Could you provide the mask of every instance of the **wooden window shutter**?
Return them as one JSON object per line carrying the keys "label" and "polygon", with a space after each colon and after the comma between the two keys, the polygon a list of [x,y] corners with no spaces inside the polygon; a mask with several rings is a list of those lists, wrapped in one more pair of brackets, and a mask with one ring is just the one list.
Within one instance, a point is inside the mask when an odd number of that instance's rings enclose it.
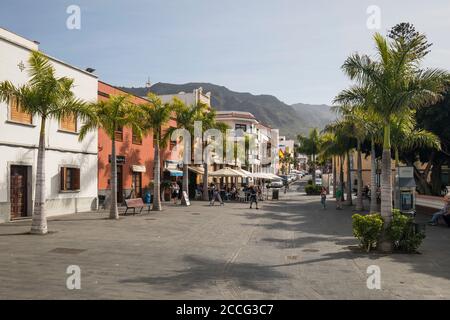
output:
{"label": "wooden window shutter", "polygon": [[60,173],[60,190],[62,191],[66,191],[66,168],[62,167]]}
{"label": "wooden window shutter", "polygon": [[77,132],[77,119],[75,116],[71,115],[72,116],[68,116],[61,119],[60,124],[60,128],[65,131],[73,132]]}
{"label": "wooden window shutter", "polygon": [[26,112],[22,111],[22,109],[15,99],[12,99],[10,105],[10,120],[16,122],[30,124],[32,124],[32,116]]}
{"label": "wooden window shutter", "polygon": [[80,190],[80,169],[75,169],[74,167],[73,172],[73,176],[72,174],[73,179],[73,183],[72,188],[74,190]]}

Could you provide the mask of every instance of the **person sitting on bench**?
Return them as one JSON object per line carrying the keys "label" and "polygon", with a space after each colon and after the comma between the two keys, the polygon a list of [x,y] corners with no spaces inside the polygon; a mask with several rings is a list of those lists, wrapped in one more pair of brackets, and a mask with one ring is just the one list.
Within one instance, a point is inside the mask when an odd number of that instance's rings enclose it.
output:
{"label": "person sitting on bench", "polygon": [[433,214],[433,215],[430,221],[429,220],[429,225],[434,226],[436,226],[438,223],[439,218],[443,217],[446,222],[448,221],[448,217],[450,217],[450,193],[448,193],[444,198],[445,204],[443,208],[439,211]]}

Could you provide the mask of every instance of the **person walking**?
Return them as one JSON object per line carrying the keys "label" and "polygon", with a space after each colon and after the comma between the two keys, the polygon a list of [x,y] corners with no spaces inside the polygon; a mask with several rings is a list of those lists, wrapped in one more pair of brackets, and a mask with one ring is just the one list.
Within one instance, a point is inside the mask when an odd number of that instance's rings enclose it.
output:
{"label": "person walking", "polygon": [[223,207],[224,203],[225,202],[223,202],[220,194],[220,190],[213,184],[211,186],[212,194],[212,198],[210,204],[210,206],[214,206],[215,200],[217,199]]}
{"label": "person walking", "polygon": [[251,186],[250,189],[250,209],[252,209],[252,204],[255,203],[256,205],[256,209],[260,209],[258,207],[257,191],[255,187],[253,186]]}
{"label": "person walking", "polygon": [[174,204],[177,204],[177,200],[179,196],[179,190],[180,192],[179,185],[174,181],[171,186],[172,192],[173,193],[171,193]]}
{"label": "person walking", "polygon": [[326,201],[327,189],[324,187],[323,186],[320,194],[321,198],[321,203],[323,207],[324,211],[326,208]]}
{"label": "person walking", "polygon": [[342,197],[343,195],[342,190],[339,186],[336,191],[336,209],[338,210],[342,210]]}

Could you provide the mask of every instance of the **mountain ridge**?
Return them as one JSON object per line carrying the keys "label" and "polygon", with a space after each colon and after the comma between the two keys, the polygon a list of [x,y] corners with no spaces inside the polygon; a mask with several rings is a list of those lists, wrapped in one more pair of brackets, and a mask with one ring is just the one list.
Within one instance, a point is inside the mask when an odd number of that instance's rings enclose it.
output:
{"label": "mountain ridge", "polygon": [[271,126],[271,127],[280,129],[280,135],[285,135],[291,138],[295,138],[299,133],[306,134],[310,128],[315,127],[321,129],[332,119],[330,107],[326,105],[313,105],[301,103],[289,105],[281,101],[275,96],[268,94],[259,94],[255,95],[248,92],[239,92],[228,89],[224,86],[203,82],[193,82],[182,84],[174,84],[158,82],[150,87],[118,87],[123,90],[139,96],[145,96],[148,91],[161,95],[164,94],[174,94],[182,91],[187,92],[191,92],[195,89],[202,87],[204,92],[211,92],[211,106],[219,111],[246,111],[251,113],[260,121]]}

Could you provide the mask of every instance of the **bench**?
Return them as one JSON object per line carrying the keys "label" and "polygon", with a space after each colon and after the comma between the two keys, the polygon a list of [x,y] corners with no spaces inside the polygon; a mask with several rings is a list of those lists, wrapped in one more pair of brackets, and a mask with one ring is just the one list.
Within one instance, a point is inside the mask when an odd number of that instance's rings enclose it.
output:
{"label": "bench", "polygon": [[124,214],[126,215],[128,210],[131,209],[133,209],[133,216],[136,212],[136,208],[140,208],[140,212],[138,213],[141,213],[143,208],[147,206],[148,206],[148,213],[150,210],[150,205],[144,204],[142,198],[134,198],[132,199],[127,199],[125,200],[126,206],[126,210]]}

